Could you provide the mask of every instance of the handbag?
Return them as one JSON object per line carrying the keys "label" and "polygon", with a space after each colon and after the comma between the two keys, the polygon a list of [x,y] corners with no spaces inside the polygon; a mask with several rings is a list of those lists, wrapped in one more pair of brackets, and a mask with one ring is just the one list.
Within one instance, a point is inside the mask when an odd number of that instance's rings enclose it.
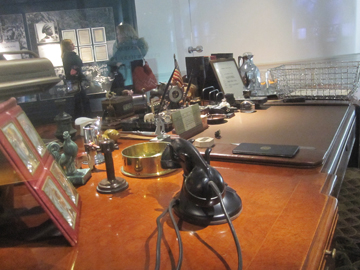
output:
{"label": "handbag", "polygon": [[[133,91],[136,93],[140,93],[143,91],[145,92],[153,89],[157,87],[158,84],[155,76],[147,61],[143,58],[144,59],[132,61],[131,64],[132,75],[133,83]],[[140,48],[136,46],[140,53],[141,55],[141,51]]]}
{"label": "handbag", "polygon": [[[146,60],[141,60],[142,64],[140,65],[135,66],[132,73],[133,85],[133,89],[135,93],[139,93],[143,91],[145,92],[153,89],[157,87],[157,80],[151,69],[149,65]],[[133,61],[132,63],[135,62],[139,62],[137,61]]]}
{"label": "handbag", "polygon": [[72,95],[77,93],[81,91],[81,88],[80,81],[76,80],[66,80],[66,94],[68,95]]}

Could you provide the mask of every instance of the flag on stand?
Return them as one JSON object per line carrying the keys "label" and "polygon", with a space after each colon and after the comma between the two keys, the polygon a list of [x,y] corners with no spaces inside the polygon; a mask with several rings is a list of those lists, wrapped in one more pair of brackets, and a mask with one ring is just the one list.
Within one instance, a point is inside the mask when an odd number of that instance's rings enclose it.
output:
{"label": "flag on stand", "polygon": [[178,63],[176,59],[175,55],[174,53],[174,58],[175,68],[173,76],[171,80],[171,82],[173,85],[177,85],[181,88],[182,88],[184,84],[180,70]]}

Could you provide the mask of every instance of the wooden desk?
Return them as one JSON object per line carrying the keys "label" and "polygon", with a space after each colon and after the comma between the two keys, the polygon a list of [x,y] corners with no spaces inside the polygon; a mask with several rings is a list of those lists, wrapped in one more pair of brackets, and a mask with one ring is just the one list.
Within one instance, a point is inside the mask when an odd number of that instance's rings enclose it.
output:
{"label": "wooden desk", "polygon": [[[346,156],[349,149],[345,149],[354,125],[354,111],[345,107],[339,117],[326,122],[335,130],[324,159],[321,165],[308,168],[250,164],[224,161],[212,161],[211,163],[222,175],[224,179],[241,197],[243,204],[243,209],[239,217],[233,221],[242,249],[243,269],[287,269],[318,269],[324,262],[324,251],[329,247],[337,216],[337,199],[329,195],[336,180],[333,176],[339,166],[329,165],[330,159],[339,165],[342,156]],[[174,195],[182,187],[182,170],[158,178],[138,179],[123,176],[120,171],[122,165],[121,150],[128,146],[141,141],[120,140],[120,150],[113,152],[116,175],[123,177],[129,182],[129,190],[110,196],[96,193],[96,186],[106,176],[105,165],[99,165],[87,184],[78,188],[82,201],[79,240],[77,247],[70,247],[63,237],[28,243],[1,239],[0,258],[0,269],[127,269],[131,270],[155,268],[156,241],[156,219],[168,205]],[[228,224],[210,226],[203,228],[184,223],[181,233],[184,250],[182,269],[236,269],[237,257],[235,245]],[[178,259],[178,244],[175,232],[168,216],[164,220],[164,233],[161,256],[161,269],[174,269]],[[52,131],[45,127],[40,133],[50,135]],[[284,115],[279,121],[284,121],[288,116]],[[222,131],[223,139],[227,138],[226,133]],[[316,138],[324,134],[312,134]],[[24,200],[18,199],[19,205]],[[266,111],[271,113],[272,107]],[[277,127],[271,127],[271,132]],[[337,144],[338,138],[342,142]]]}

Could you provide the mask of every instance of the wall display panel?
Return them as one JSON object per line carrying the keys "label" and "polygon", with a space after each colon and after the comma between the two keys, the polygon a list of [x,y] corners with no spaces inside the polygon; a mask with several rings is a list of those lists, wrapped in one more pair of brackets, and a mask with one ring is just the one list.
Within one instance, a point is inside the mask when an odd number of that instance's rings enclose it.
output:
{"label": "wall display panel", "polygon": [[[101,8],[97,8],[66,10],[43,12],[26,13],[25,16],[30,39],[29,41],[31,50],[37,52],[38,45],[35,30],[35,24],[43,24],[49,22],[54,23],[54,31],[62,34],[62,31],[81,29],[101,28],[105,28],[105,40],[115,40],[116,37],[113,8],[109,7],[103,7]],[[91,37],[91,30],[89,36]],[[76,45],[79,45],[78,41]]]}
{"label": "wall display panel", "polygon": [[52,63],[55,67],[62,66],[63,66],[63,64],[61,56],[61,48],[59,43],[56,43],[52,44],[43,44],[38,46],[39,56],[41,57],[48,58]]}
{"label": "wall display panel", "polygon": [[[23,16],[20,14],[14,14],[10,15],[0,15],[0,51],[2,52],[6,51],[19,50],[27,50],[28,48],[25,31],[25,25],[23,20]],[[6,60],[26,58],[30,57],[26,54],[22,55],[5,55]]]}

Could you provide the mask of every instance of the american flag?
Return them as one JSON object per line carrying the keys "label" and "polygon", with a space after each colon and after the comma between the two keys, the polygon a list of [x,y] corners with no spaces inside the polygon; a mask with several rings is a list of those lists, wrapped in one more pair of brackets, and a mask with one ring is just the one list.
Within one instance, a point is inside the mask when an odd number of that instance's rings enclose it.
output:
{"label": "american flag", "polygon": [[174,55],[175,70],[173,76],[171,80],[171,82],[173,85],[177,85],[181,88],[182,88],[184,84],[180,70],[178,63],[176,59],[175,54]]}

